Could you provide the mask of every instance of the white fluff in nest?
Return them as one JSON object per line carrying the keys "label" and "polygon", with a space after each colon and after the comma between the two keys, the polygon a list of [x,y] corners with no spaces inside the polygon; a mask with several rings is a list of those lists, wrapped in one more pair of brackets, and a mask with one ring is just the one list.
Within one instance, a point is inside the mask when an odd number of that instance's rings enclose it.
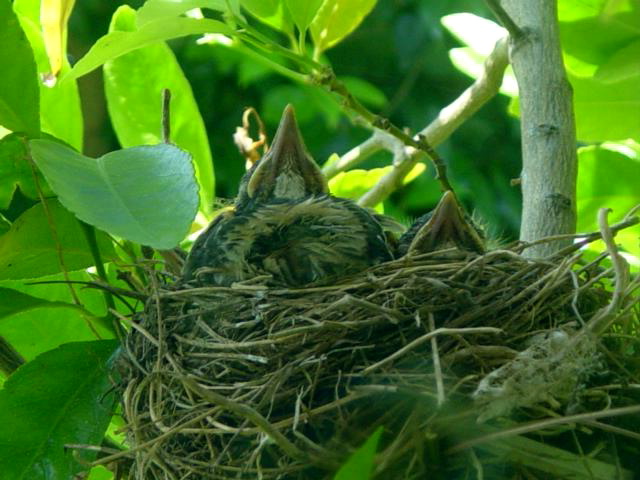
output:
{"label": "white fluff in nest", "polygon": [[521,352],[512,360],[486,375],[479,383],[473,395],[474,400],[480,405],[482,412],[478,418],[478,422],[483,422],[496,417],[508,415],[515,408],[531,406],[543,402],[547,402],[558,407],[558,402],[566,402],[571,398],[582,379],[594,372],[599,364],[595,338],[586,334],[579,334],[572,337],[567,332],[560,330],[553,330],[536,336],[532,339],[531,346]]}

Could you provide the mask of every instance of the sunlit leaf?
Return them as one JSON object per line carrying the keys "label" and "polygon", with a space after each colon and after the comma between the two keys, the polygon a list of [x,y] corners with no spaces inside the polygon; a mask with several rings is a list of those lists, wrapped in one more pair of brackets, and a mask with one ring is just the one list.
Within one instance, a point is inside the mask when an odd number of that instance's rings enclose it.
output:
{"label": "sunlit leaf", "polygon": [[[62,343],[96,340],[96,333],[103,339],[114,338],[111,324],[106,326],[103,319],[107,312],[103,294],[99,289],[84,287],[84,283],[94,280],[86,271],[73,271],[64,275],[60,273],[43,277],[25,282],[24,280],[0,280],[0,287],[13,290],[41,301],[56,304],[72,304],[77,298],[84,309],[53,307],[43,304],[42,308],[26,308],[0,319],[0,334],[8,340],[20,353],[23,357],[29,360],[44,352],[59,347]],[[67,284],[67,280],[79,283]],[[74,288],[74,297],[71,293],[70,288]],[[117,301],[116,306],[120,307],[121,303]],[[105,253],[106,260],[110,260]],[[88,316],[86,311],[92,312]]]}
{"label": "sunlit leaf", "polygon": [[91,469],[89,476],[88,475],[87,480],[112,480],[114,477],[114,473],[102,466],[98,466]]}
{"label": "sunlit leaf", "polygon": [[205,18],[199,19],[184,17],[170,17],[148,22],[141,26],[138,30],[130,32],[116,31],[107,34],[96,41],[87,54],[78,61],[70,72],[64,77],[65,81],[85,75],[109,60],[113,59],[139,48],[158,42],[189,35],[199,35],[207,33],[215,33],[232,34],[231,29],[225,24],[219,21]]}
{"label": "sunlit leaf", "polygon": [[316,48],[318,52],[324,51],[338,43],[358,27],[368,13],[372,10],[376,3],[376,0],[325,0],[316,15],[310,26],[311,34]]}
{"label": "sunlit leaf", "polygon": [[[449,55],[452,62],[458,69],[473,78],[478,78],[484,70],[484,62],[495,46],[496,42],[507,35],[506,30],[494,22],[469,13],[458,13],[442,17],[441,22],[450,33],[467,46],[462,48],[454,48],[449,51]],[[509,65],[505,72],[499,92],[512,97],[518,95],[518,86],[512,69]]]}
{"label": "sunlit leaf", "polygon": [[[147,144],[156,144],[161,142],[162,92],[165,88],[171,91],[171,106],[170,110],[171,142],[192,154],[197,178],[200,188],[200,209],[208,213],[214,198],[214,186],[213,165],[205,127],[190,85],[170,48],[163,41],[131,52],[105,63],[104,68],[105,89],[110,117],[121,145],[125,147]],[[121,6],[113,16],[110,31],[131,31],[135,29],[135,11],[127,6]]]}
{"label": "sunlit leaf", "polygon": [[[78,150],[82,150],[83,140],[83,115],[76,81],[60,82],[46,82],[39,81],[40,97],[40,114],[41,130],[55,137],[64,141]],[[19,11],[19,20],[28,38],[34,53],[39,77],[44,77],[50,74],[51,68],[42,35],[39,19],[39,10],[32,10],[24,0],[18,3],[23,6]],[[70,67],[65,55],[62,60],[61,74],[67,73]]]}
{"label": "sunlit leaf", "polygon": [[288,10],[285,7],[284,0],[241,0],[241,6],[246,9],[249,13],[262,22],[276,29],[289,34],[293,34],[293,22]]}
{"label": "sunlit leaf", "polygon": [[0,423],[4,426],[0,430],[0,469],[4,478],[13,479],[45,480],[54,478],[71,479],[79,472],[88,468],[80,463],[90,461],[95,457],[95,453],[88,450],[72,451],[66,448],[65,444],[78,444],[93,445],[99,444],[112,414],[115,398],[108,394],[113,384],[109,377],[110,361],[118,344],[115,340],[96,341],[66,344],[55,350],[45,353],[19,368],[5,383],[0,393]]}
{"label": "sunlit leaf", "polygon": [[297,0],[284,0],[294,22],[300,31],[305,32],[317,13],[324,0],[307,0],[303,1]]}
{"label": "sunlit leaf", "polygon": [[493,50],[498,40],[507,36],[507,31],[503,27],[492,21],[470,13],[456,13],[442,17],[440,20],[443,26],[462,43],[471,47],[474,51],[483,56],[488,56]]}
{"label": "sunlit leaf", "polygon": [[377,450],[379,441],[383,431],[383,427],[379,426],[369,437],[362,446],[357,449],[335,475],[334,480],[367,480],[371,479],[374,465],[374,457]]}
{"label": "sunlit leaf", "polygon": [[40,19],[42,29],[42,33],[51,68],[51,74],[55,76],[61,71],[63,64],[63,60],[66,55],[67,24],[73,8],[75,0],[42,0],[41,6]]}
{"label": "sunlit leaf", "polygon": [[40,129],[39,118],[39,98],[36,65],[34,59],[33,52],[12,8],[12,3],[7,0],[0,2],[0,63],[3,67],[0,77],[0,124],[12,131],[28,133],[30,135],[37,136]]}
{"label": "sunlit leaf", "polygon": [[562,47],[565,52],[578,59],[595,65],[599,65],[607,61],[613,54],[633,41],[637,40],[640,33],[638,26],[640,22],[640,11],[636,6],[634,10],[628,9],[625,1],[607,1],[608,4],[613,5],[613,9],[609,11],[604,11],[604,2],[600,1],[599,11],[590,16],[585,16],[573,21],[560,21],[559,27]]}
{"label": "sunlit leaf", "polygon": [[12,289],[0,287],[0,318],[35,309],[46,308],[68,308],[87,312],[81,307],[72,303],[60,302],[54,302],[28,295]]}
{"label": "sunlit leaf", "polygon": [[60,144],[46,140],[32,140],[30,144],[33,158],[47,179],[51,187],[58,195],[62,204],[84,221],[108,232],[135,242],[161,249],[173,248],[186,235],[197,210],[198,196],[192,161],[188,153],[172,145],[166,144],[135,147],[111,152],[97,159],[88,158]]}
{"label": "sunlit leaf", "polygon": [[[640,193],[638,189],[638,179],[640,179],[640,156],[635,152],[605,144],[605,146],[590,146],[579,149],[579,155],[577,209],[578,220],[577,231],[582,232],[598,231],[597,215],[600,208],[608,208],[612,209],[609,219],[612,224],[619,221],[634,207],[640,203]],[[640,257],[640,227],[636,226],[618,234],[616,240],[628,251]]]}
{"label": "sunlit leaf", "polygon": [[[392,170],[393,166],[385,166],[387,167],[375,168],[367,170],[361,169],[355,169],[339,173],[329,181],[329,185],[331,193],[336,196],[357,200],[375,185],[379,182],[381,178]],[[403,181],[404,184],[408,183],[414,179],[427,168],[423,163],[419,163],[414,166],[412,170]]]}
{"label": "sunlit leaf", "polygon": [[595,79],[607,83],[613,83],[626,80],[634,79],[640,90],[640,35],[639,39],[620,49],[603,64],[598,69],[595,75]]}
{"label": "sunlit leaf", "polygon": [[228,12],[229,5],[234,14],[240,15],[239,4],[239,0],[148,0],[137,10],[137,22],[139,26],[149,22],[168,17],[175,17],[193,9],[200,8],[206,8],[223,12]]}
{"label": "sunlit leaf", "polygon": [[576,135],[578,140],[588,142],[597,142],[611,140],[621,140],[629,138],[640,140],[640,75],[614,83],[604,83],[592,78],[581,78],[570,75],[569,79],[573,88],[576,123]]}
{"label": "sunlit leaf", "polygon": [[[9,231],[0,238],[0,279],[13,279],[34,278],[62,271],[59,258],[59,249],[63,258],[65,268],[70,271],[94,265],[94,261],[83,233],[77,219],[55,200],[49,200],[46,212],[42,204],[38,204],[26,211],[14,221]],[[98,244],[105,261],[114,256],[111,243],[104,234],[98,234]],[[50,221],[55,227],[55,235],[51,231]]]}

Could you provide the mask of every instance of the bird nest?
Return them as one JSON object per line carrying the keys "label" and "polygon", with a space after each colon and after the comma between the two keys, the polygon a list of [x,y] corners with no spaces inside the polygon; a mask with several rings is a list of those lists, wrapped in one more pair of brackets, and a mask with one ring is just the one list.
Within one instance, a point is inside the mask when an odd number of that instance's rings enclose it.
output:
{"label": "bird nest", "polygon": [[[639,310],[631,295],[637,283],[610,294],[604,285],[612,280],[611,270],[600,265],[605,255],[588,264],[574,251],[549,261],[525,260],[516,249],[494,251],[462,261],[443,260],[439,252],[387,262],[328,286],[294,289],[270,287],[261,278],[228,287],[191,288],[165,281],[165,275],[156,271],[156,286],[148,296],[144,313],[135,316],[121,356],[123,410],[130,447],[128,479],[329,479],[378,428],[382,427],[372,479],[447,478],[585,478],[624,478],[640,451],[638,438],[628,441],[624,425],[605,417],[638,403],[637,379],[629,371],[637,367],[637,339],[629,336],[633,323],[626,320]],[[611,440],[620,437],[615,460]]]}

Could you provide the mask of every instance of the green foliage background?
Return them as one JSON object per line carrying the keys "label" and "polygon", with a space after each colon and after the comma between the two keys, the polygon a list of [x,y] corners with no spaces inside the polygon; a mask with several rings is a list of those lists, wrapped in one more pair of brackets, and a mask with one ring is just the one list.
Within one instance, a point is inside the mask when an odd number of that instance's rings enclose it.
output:
{"label": "green foliage background", "polygon": [[[70,288],[64,282],[92,282],[97,278],[128,289],[116,271],[150,253],[141,244],[167,249],[183,240],[195,215],[194,230],[208,223],[217,205],[213,198],[233,198],[245,164],[231,138],[246,106],[256,107],[272,134],[285,104],[293,102],[308,148],[320,164],[353,148],[368,137],[371,130],[356,123],[335,98],[318,86],[299,82],[305,64],[230,40],[234,25],[224,7],[244,14],[256,38],[333,67],[338,77],[367,108],[414,132],[424,127],[470,84],[493,45],[486,40],[501,33],[483,2],[460,0],[445,2],[352,0],[339,2],[344,11],[332,14],[331,1],[251,0],[209,0],[126,2],[131,8],[119,8],[122,2],[83,0],[74,7],[68,25],[68,42],[63,39],[58,82],[43,82],[41,76],[55,63],[45,44],[38,0],[0,0],[0,65],[8,66],[0,78],[0,333],[28,362],[9,377],[0,395],[0,477],[10,471],[14,478],[62,478],[83,468],[61,451],[64,443],[99,443],[110,417],[113,398],[101,395],[109,381],[109,360],[115,344],[103,339],[115,339],[117,328],[107,306],[126,315],[130,307],[94,289]],[[568,74],[574,90],[579,153],[578,230],[594,230],[597,208],[613,207],[615,222],[640,201],[640,5],[634,0],[559,0],[560,29]],[[509,184],[521,171],[517,93],[508,77],[500,93],[437,149],[448,165],[453,185],[467,207],[478,212],[492,234],[505,240],[517,238],[521,200],[518,188]],[[429,166],[383,203],[384,211],[405,222],[433,207],[441,193]],[[364,163],[361,170],[332,183],[338,194],[357,197],[370,187],[390,161],[390,153],[378,153]],[[169,87],[173,94],[171,124],[174,147],[162,144],[160,90]],[[638,228],[619,234],[627,260],[638,268]],[[368,469],[376,443],[369,441],[347,466],[363,456]],[[190,8],[207,6],[207,18],[176,18]],[[92,470],[91,479],[111,478],[105,469]],[[129,273],[135,282],[144,283],[145,276],[135,270]],[[140,161],[140,144],[151,155]],[[66,403],[51,391],[77,400]],[[49,467],[62,476],[50,477]]]}

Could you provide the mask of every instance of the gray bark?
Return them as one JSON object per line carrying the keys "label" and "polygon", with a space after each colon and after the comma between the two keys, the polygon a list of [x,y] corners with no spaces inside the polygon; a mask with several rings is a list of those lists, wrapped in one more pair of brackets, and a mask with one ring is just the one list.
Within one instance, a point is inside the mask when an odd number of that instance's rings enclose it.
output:
{"label": "gray bark", "polygon": [[[511,62],[519,85],[523,166],[521,180],[523,207],[520,239],[529,242],[551,235],[575,233],[576,221],[576,211],[575,207],[577,167],[575,129],[572,101],[572,90],[565,73],[560,46],[556,0],[502,0],[502,7],[524,34],[512,38],[510,49]],[[531,258],[546,257],[566,245],[568,241],[557,241],[535,246],[525,250],[525,255]]]}

